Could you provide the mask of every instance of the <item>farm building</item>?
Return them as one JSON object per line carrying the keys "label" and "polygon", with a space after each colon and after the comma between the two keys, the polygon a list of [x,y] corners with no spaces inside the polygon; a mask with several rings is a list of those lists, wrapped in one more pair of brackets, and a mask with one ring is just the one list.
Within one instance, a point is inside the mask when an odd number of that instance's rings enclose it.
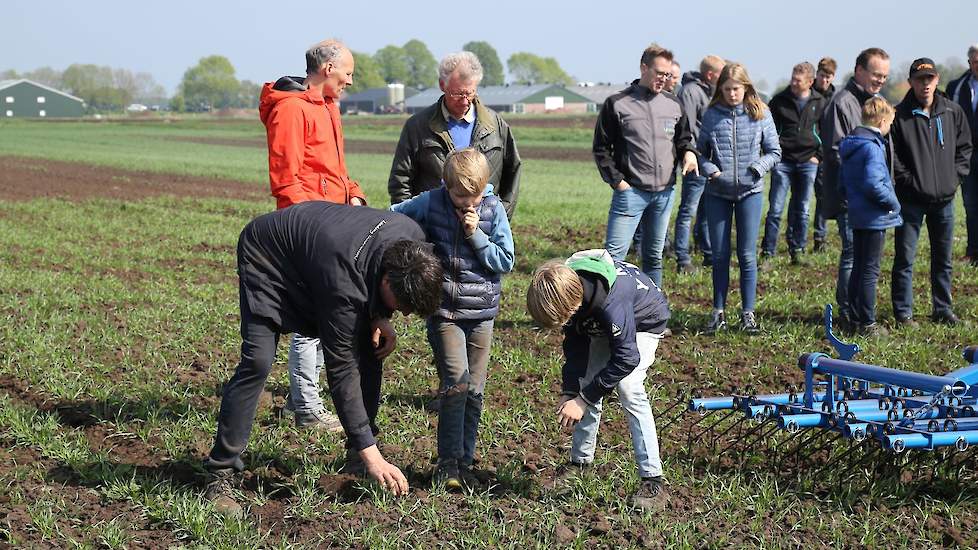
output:
{"label": "farm building", "polygon": [[[526,113],[544,113],[548,112],[571,113],[583,113],[595,110],[594,101],[575,92],[570,88],[552,84],[540,84],[538,85],[512,85],[479,87],[478,95],[483,104],[499,112]],[[443,93],[437,88],[430,88],[404,101],[407,113],[415,113],[433,104]]]}
{"label": "farm building", "polygon": [[84,100],[42,84],[25,79],[12,80],[0,81],[0,118],[80,117],[85,114]]}
{"label": "farm building", "polygon": [[629,87],[629,83],[611,84],[600,83],[596,84],[578,85],[571,88],[574,92],[590,99],[596,106],[595,112],[599,110],[604,101],[610,96]]}
{"label": "farm building", "polygon": [[367,89],[357,93],[343,95],[340,100],[340,109],[342,113],[400,113],[405,111],[405,100],[419,93],[417,89],[399,84],[390,84],[385,87]]}

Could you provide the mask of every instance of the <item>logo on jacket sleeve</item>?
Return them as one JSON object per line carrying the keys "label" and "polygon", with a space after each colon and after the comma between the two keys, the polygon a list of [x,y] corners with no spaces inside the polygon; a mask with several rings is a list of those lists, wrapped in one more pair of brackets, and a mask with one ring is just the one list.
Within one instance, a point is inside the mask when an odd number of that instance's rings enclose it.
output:
{"label": "logo on jacket sleeve", "polygon": [[614,323],[612,323],[611,326],[611,333],[613,337],[617,337],[621,335],[623,331],[621,327]]}

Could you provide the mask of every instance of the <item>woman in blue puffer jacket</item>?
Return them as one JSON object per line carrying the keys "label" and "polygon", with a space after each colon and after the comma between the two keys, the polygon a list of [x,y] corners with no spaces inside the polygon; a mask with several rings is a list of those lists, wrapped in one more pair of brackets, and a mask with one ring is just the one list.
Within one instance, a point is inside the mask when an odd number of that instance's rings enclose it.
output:
{"label": "woman in blue puffer jacket", "polygon": [[876,323],[876,293],[886,229],[903,225],[900,208],[886,161],[884,136],[888,133],[894,118],[894,110],[883,98],[873,97],[864,104],[862,110],[862,123],[840,142],[839,149],[840,160],[839,181],[840,192],[847,200],[850,225],[853,231],[853,269],[849,281],[850,312],[854,331],[868,335],[882,335],[887,332]]}
{"label": "woman in blue puffer jacket", "polygon": [[725,66],[720,76],[709,109],[705,112],[697,144],[700,174],[707,177],[704,204],[713,251],[713,313],[705,332],[712,334],[726,326],[724,310],[728,290],[731,253],[731,222],[735,218],[737,233],[737,252],[740,269],[740,285],[742,301],[740,328],[750,334],[761,330],[755,314],[757,274],[756,251],[763,201],[764,176],[780,160],[781,154],[778,135],[770,112],[760,99],[743,65],[732,63]]}

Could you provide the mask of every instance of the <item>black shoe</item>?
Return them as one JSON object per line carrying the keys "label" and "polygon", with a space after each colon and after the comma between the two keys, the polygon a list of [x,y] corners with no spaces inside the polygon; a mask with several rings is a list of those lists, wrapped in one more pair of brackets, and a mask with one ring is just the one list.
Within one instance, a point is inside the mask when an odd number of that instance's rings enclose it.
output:
{"label": "black shoe", "polygon": [[814,239],[813,244],[813,252],[818,253],[823,252],[825,248],[825,239]]}
{"label": "black shoe", "polygon": [[894,320],[898,326],[908,328],[919,328],[919,323],[910,316],[906,317],[898,317]]}
{"label": "black shoe", "polygon": [[857,333],[864,336],[875,337],[887,336],[889,333],[884,327],[879,324],[874,322],[875,323],[863,324],[859,324],[856,329]]}
{"label": "black shoe", "polygon": [[936,323],[948,325],[957,325],[961,323],[961,319],[950,310],[945,310],[947,311],[935,312],[931,315],[931,320]]}
{"label": "black shoe", "polygon": [[434,487],[443,487],[448,491],[459,491],[463,489],[463,485],[457,461],[453,459],[449,459],[444,461],[439,460],[433,479],[433,483]]}
{"label": "black shoe", "polygon": [[721,310],[713,310],[711,318],[704,331],[708,335],[712,335],[726,327],[725,316],[724,312]]}
{"label": "black shoe", "polygon": [[631,505],[639,509],[644,512],[655,512],[660,511],[664,508],[668,501],[668,496],[664,488],[661,477],[654,477],[650,478],[642,478],[638,490],[631,496]]}
{"label": "black shoe", "polygon": [[677,265],[677,272],[680,274],[691,274],[696,272],[695,267],[690,263],[681,263]]}
{"label": "black shoe", "polygon": [[425,410],[429,412],[439,412],[441,408],[442,404],[442,398],[441,394],[437,394],[431,399],[425,403]]}
{"label": "black shoe", "polygon": [[232,468],[208,470],[206,482],[205,497],[214,507],[215,511],[228,518],[239,519],[243,517],[243,510],[241,506],[234,498],[234,489],[240,483],[241,475]]}
{"label": "black shoe", "polygon": [[756,334],[760,332],[760,326],[753,311],[744,311],[741,315],[740,326],[741,330],[749,334]]}
{"label": "black shoe", "polygon": [[712,268],[712,259],[713,258],[704,256],[702,263],[702,267]]}
{"label": "black shoe", "polygon": [[791,262],[792,265],[803,266],[808,264],[804,257],[802,249],[798,249],[789,251]]}

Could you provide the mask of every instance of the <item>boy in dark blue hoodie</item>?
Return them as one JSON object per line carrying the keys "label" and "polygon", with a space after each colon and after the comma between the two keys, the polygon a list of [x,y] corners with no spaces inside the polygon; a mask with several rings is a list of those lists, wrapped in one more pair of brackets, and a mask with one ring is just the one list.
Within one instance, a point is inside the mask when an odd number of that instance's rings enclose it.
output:
{"label": "boy in dark blue hoodie", "polygon": [[880,262],[886,229],[902,225],[900,207],[886,161],[884,137],[889,131],[894,119],[894,109],[882,98],[877,96],[868,100],[862,107],[862,123],[840,142],[839,153],[841,161],[839,175],[840,193],[847,198],[850,225],[853,230],[854,262],[848,288],[850,300],[852,327],[854,331],[869,335],[882,335],[887,332],[876,322],[876,292],[880,269]]}
{"label": "boy in dark blue hoodie", "polygon": [[662,467],[655,424],[644,382],[670,315],[666,297],[650,278],[635,266],[613,259],[605,249],[578,252],[565,262],[553,261],[544,264],[534,273],[527,293],[527,307],[533,319],[545,328],[564,327],[563,348],[565,359],[562,375],[563,382],[558,417],[562,427],[575,426],[569,465],[565,468],[572,475],[593,461],[604,396],[615,390],[626,412],[641,483],[632,500],[633,505],[644,510],[656,510],[666,501],[662,485]]}

